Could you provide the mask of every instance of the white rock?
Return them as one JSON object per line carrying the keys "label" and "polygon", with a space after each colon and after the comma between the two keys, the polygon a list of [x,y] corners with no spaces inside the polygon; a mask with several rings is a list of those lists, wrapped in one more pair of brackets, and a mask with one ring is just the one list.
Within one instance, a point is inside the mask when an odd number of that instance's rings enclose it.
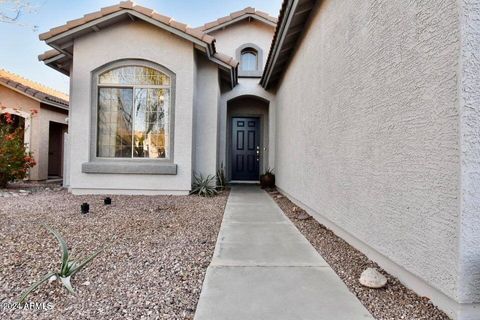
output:
{"label": "white rock", "polygon": [[368,268],[364,271],[363,271],[360,277],[359,282],[364,286],[371,288],[381,288],[385,286],[387,282],[387,278],[375,269],[373,268]]}
{"label": "white rock", "polygon": [[26,190],[19,190],[20,193],[28,193],[28,191]]}
{"label": "white rock", "polygon": [[52,275],[48,280],[48,282],[49,284],[58,279],[57,278],[55,275]]}
{"label": "white rock", "polygon": [[86,281],[81,284],[87,286],[90,285],[90,281]]}

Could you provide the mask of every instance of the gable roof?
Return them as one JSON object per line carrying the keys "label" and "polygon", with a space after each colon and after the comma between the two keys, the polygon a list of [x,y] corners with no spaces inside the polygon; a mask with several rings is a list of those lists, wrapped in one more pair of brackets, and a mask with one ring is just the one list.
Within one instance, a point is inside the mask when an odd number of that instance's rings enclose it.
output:
{"label": "gable roof", "polygon": [[68,109],[69,103],[69,98],[66,94],[45,86],[41,84],[22,77],[14,73],[1,69],[0,70],[0,84],[14,90],[35,100],[49,105],[55,107],[63,109]]}
{"label": "gable roof", "polygon": [[203,26],[196,28],[199,30],[208,33],[225,27],[232,24],[242,21],[246,19],[254,19],[258,21],[262,22],[268,25],[275,27],[277,23],[277,18],[271,16],[267,13],[257,10],[251,7],[248,7],[242,10],[234,12],[226,16],[205,24]]}
{"label": "gable roof", "polygon": [[309,19],[311,13],[317,2],[316,0],[284,0],[280,12],[279,19],[269,53],[268,57],[260,83],[266,89],[274,85],[279,81],[290,61],[294,52],[298,45],[306,24]]}
{"label": "gable roof", "polygon": [[170,17],[162,15],[153,10],[138,5],[130,1],[123,1],[116,5],[105,7],[98,11],[84,15],[82,18],[72,20],[61,26],[53,28],[46,32],[39,35],[39,39],[44,41],[49,45],[55,49],[55,51],[51,50],[39,55],[39,60],[55,69],[68,75],[73,53],[73,39],[80,37],[88,33],[97,32],[124,19],[137,20],[141,20],[156,26],[192,42],[195,46],[195,48],[205,53],[209,59],[220,66],[221,70],[228,73],[229,80],[233,87],[237,82],[237,72],[238,62],[233,58],[223,54],[216,52],[215,43],[215,38],[197,29],[192,28],[185,24],[177,21]]}

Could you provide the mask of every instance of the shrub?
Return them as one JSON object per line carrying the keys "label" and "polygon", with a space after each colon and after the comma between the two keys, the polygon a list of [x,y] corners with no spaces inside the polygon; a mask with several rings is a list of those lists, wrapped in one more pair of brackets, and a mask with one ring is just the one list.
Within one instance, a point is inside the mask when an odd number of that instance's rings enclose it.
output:
{"label": "shrub", "polygon": [[209,175],[205,177],[204,176],[200,174],[201,175],[194,175],[194,180],[192,184],[192,189],[190,193],[191,194],[196,194],[203,197],[212,197],[218,194],[215,183],[215,176]]}
{"label": "shrub", "polygon": [[0,122],[0,188],[5,188],[8,182],[17,179],[23,179],[27,174],[29,169],[36,164],[31,153],[26,151],[26,148],[23,142],[23,128],[14,128],[12,115],[8,113],[4,113],[3,116],[4,121]]}

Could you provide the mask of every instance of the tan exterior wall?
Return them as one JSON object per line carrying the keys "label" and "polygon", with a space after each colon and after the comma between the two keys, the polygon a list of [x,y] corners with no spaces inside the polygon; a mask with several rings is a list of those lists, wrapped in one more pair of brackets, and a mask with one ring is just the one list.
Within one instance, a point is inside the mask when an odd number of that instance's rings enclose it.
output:
{"label": "tan exterior wall", "polygon": [[[65,120],[67,116],[62,112],[58,112],[41,108],[40,102],[33,99],[10,88],[0,85],[0,103],[4,106],[10,109],[16,109],[23,113],[23,117],[27,119],[26,122],[27,127],[25,140],[37,163],[30,171],[29,176],[29,180],[44,180],[48,178],[48,159],[49,121],[55,121],[61,123],[66,124]],[[30,117],[33,111],[38,112]]]}
{"label": "tan exterior wall", "polygon": [[216,38],[216,45],[217,51],[221,52],[230,56],[236,58],[236,50],[244,44],[251,43],[255,44],[263,50],[263,64],[262,69],[266,62],[267,57],[273,37],[274,27],[265,24],[256,20],[244,20],[242,21],[228,26],[224,29],[216,30],[210,33],[214,37]]}
{"label": "tan exterior wall", "polygon": [[218,134],[218,109],[220,92],[218,67],[210,61],[204,55],[196,54],[196,82],[194,104],[194,119],[193,168],[194,174],[201,174],[204,176],[216,174],[217,166],[217,156],[218,148],[217,144]]}
{"label": "tan exterior wall", "polygon": [[[229,118],[227,114],[228,102],[240,97],[255,97],[268,102],[268,115],[265,117],[264,130],[262,137],[264,147],[261,164],[260,173],[264,172],[268,168],[274,168],[275,144],[274,145],[275,131],[275,103],[273,94],[263,89],[259,84],[259,78],[239,78],[239,83],[233,90],[229,90],[222,93],[219,102],[219,131],[218,164],[224,163],[228,178],[230,156],[229,149]],[[217,38],[216,47],[218,51],[235,57],[237,49],[241,46],[248,43],[253,43],[263,50],[263,65],[265,65],[268,53],[274,33],[274,27],[259,22],[255,20],[249,21],[244,19],[244,21],[228,26],[224,29],[214,31],[209,34]],[[242,114],[246,115],[251,113],[253,107],[245,103],[244,107],[238,105],[235,110],[238,115]]]}
{"label": "tan exterior wall", "polygon": [[[313,18],[284,76],[276,97],[277,116],[276,163],[277,185],[300,204],[306,207],[318,219],[364,252],[419,293],[430,297],[452,315],[457,316],[458,303],[479,301],[473,291],[466,293],[459,281],[459,253],[460,173],[459,94],[458,81],[460,42],[458,1],[409,2],[397,1],[330,1],[322,2],[313,13]],[[479,249],[476,245],[473,254],[478,264]]]}
{"label": "tan exterior wall", "polygon": [[68,114],[53,111],[48,108],[42,107],[39,116],[39,134],[41,138],[39,142],[38,151],[39,162],[38,166],[39,174],[39,180],[44,180],[48,178],[48,171],[49,149],[49,130],[51,122],[61,123],[62,124],[67,125],[67,120]]}
{"label": "tan exterior wall", "polygon": [[[164,193],[175,194],[185,194],[190,190],[192,171],[192,135],[195,76],[194,63],[194,49],[192,43],[144,22],[128,22],[118,24],[75,40],[73,63],[73,69],[71,74],[70,119],[69,141],[70,145],[70,190],[75,193],[103,193],[158,194]],[[177,166],[177,175],[123,174],[94,174],[82,172],[82,164],[90,161],[90,145],[95,143],[91,138],[91,123],[92,101],[92,72],[103,65],[123,59],[144,59],[161,65],[175,73],[176,77],[175,109],[174,114],[174,162]]]}

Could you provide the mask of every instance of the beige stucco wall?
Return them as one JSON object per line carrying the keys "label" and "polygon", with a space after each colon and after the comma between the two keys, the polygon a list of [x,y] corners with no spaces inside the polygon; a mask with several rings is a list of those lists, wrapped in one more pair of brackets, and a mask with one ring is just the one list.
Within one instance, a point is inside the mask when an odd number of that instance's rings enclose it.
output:
{"label": "beige stucco wall", "polygon": [[[229,132],[228,102],[236,99],[240,97],[251,97],[258,98],[268,103],[268,116],[265,117],[266,121],[263,125],[265,131],[262,136],[264,143],[265,150],[263,150],[262,158],[261,173],[267,168],[274,168],[275,144],[274,145],[275,132],[275,107],[274,94],[263,89],[259,84],[260,78],[239,78],[239,84],[232,90],[226,90],[222,92],[219,102],[219,116],[218,164],[224,163],[227,173],[230,171],[229,164]],[[241,46],[248,43],[252,43],[263,49],[263,65],[265,64],[270,47],[274,32],[274,27],[267,25],[256,20],[244,20],[240,22],[209,33],[216,38],[216,47],[218,51],[235,57],[237,49]],[[249,115],[256,106],[247,104],[250,100],[244,100],[244,106],[236,106],[236,115]]]}
{"label": "beige stucco wall", "polygon": [[[459,216],[464,205],[460,201],[460,146],[459,95],[478,87],[478,60],[470,56],[469,67],[476,62],[465,89],[459,87],[460,34],[458,0],[413,2],[395,1],[330,1],[325,1],[314,11],[312,21],[284,77],[276,97],[277,118],[276,159],[277,185],[321,221],[345,238],[421,294],[429,296],[451,315],[462,317],[452,309],[460,310],[458,303],[478,302],[478,265],[480,249],[477,241],[469,248],[470,270],[475,272],[476,283],[467,293],[459,278],[459,268],[464,264],[459,253]],[[473,211],[478,217],[479,180],[462,193],[477,199],[476,206],[469,206],[468,222],[475,222]],[[474,146],[467,144],[468,164],[475,169],[469,178],[478,177],[478,143]],[[478,142],[478,112],[470,112],[468,125],[475,133],[473,140]],[[478,95],[468,101],[469,111],[478,106]],[[469,37],[478,40],[478,29],[472,28]],[[469,233],[479,229],[463,223]],[[469,48],[477,42],[470,39]]]}
{"label": "beige stucco wall", "polygon": [[218,66],[211,62],[202,54],[196,54],[196,80],[194,104],[193,166],[193,170],[195,174],[201,174],[205,176],[216,174],[217,166],[218,113],[219,97],[220,94],[219,77]]}
{"label": "beige stucco wall", "polygon": [[[63,113],[45,109],[40,107],[40,102],[29,97],[10,88],[0,85],[0,103],[7,108],[9,112],[16,113],[26,119],[26,131],[25,141],[28,145],[29,152],[32,152],[37,164],[29,171],[29,180],[44,180],[48,178],[48,153],[49,131],[49,121],[54,121],[66,124],[65,118],[68,116]],[[37,113],[32,115],[33,111]]]}
{"label": "beige stucco wall", "polygon": [[48,171],[49,149],[49,133],[50,123],[53,122],[59,123],[67,125],[67,121],[68,115],[62,112],[56,112],[48,108],[42,107],[40,112],[38,116],[39,118],[38,124],[39,128],[40,141],[38,143],[38,151],[39,163],[37,164],[39,172],[38,180],[44,180],[48,178]]}
{"label": "beige stucco wall", "polygon": [[224,29],[215,30],[209,34],[216,38],[216,45],[217,51],[221,52],[230,56],[236,58],[236,50],[244,44],[251,43],[255,44],[263,50],[263,66],[265,65],[269,49],[273,38],[274,29],[275,28],[266,24],[253,19],[251,20],[246,19],[242,21],[228,26]]}
{"label": "beige stucco wall", "polygon": [[[459,76],[459,105],[460,115],[461,187],[460,199],[461,207],[459,227],[459,300],[463,302],[480,302],[480,296],[480,157],[480,60],[479,56],[480,48],[480,8],[478,0],[463,0],[458,2],[459,6],[461,44]],[[476,313],[472,312],[472,319],[480,319],[480,310]]]}
{"label": "beige stucco wall", "polygon": [[[259,84],[259,79],[255,78],[245,78],[239,80],[239,84],[232,90],[224,92],[220,97],[219,118],[219,131],[218,164],[224,163],[226,170],[230,171],[228,164],[230,155],[228,146],[230,142],[228,138],[230,136],[228,130],[230,130],[228,112],[228,106],[229,102],[242,97],[247,97],[259,99],[268,103],[268,123],[264,123],[264,127],[268,128],[268,141],[265,140],[265,131],[261,139],[265,141],[262,159],[262,166],[260,169],[260,173],[264,172],[266,168],[275,168],[275,135],[276,127],[275,118],[276,110],[274,96],[273,94],[263,89]],[[243,101],[244,106],[236,105],[236,115],[244,115],[248,116],[251,112],[251,107],[248,103],[249,99]]]}
{"label": "beige stucco wall", "polygon": [[[192,169],[192,129],[194,89],[194,51],[192,43],[178,37],[146,23],[141,22],[117,24],[99,32],[90,34],[75,40],[71,80],[70,149],[70,188],[73,193],[112,193],[147,194],[176,193],[185,194],[190,190]],[[81,171],[81,164],[89,161],[90,140],[91,94],[91,72],[96,69],[106,64],[121,59],[144,59],[162,65],[176,74],[176,85],[174,131],[174,161],[177,165],[177,175],[101,174],[86,174]]]}

